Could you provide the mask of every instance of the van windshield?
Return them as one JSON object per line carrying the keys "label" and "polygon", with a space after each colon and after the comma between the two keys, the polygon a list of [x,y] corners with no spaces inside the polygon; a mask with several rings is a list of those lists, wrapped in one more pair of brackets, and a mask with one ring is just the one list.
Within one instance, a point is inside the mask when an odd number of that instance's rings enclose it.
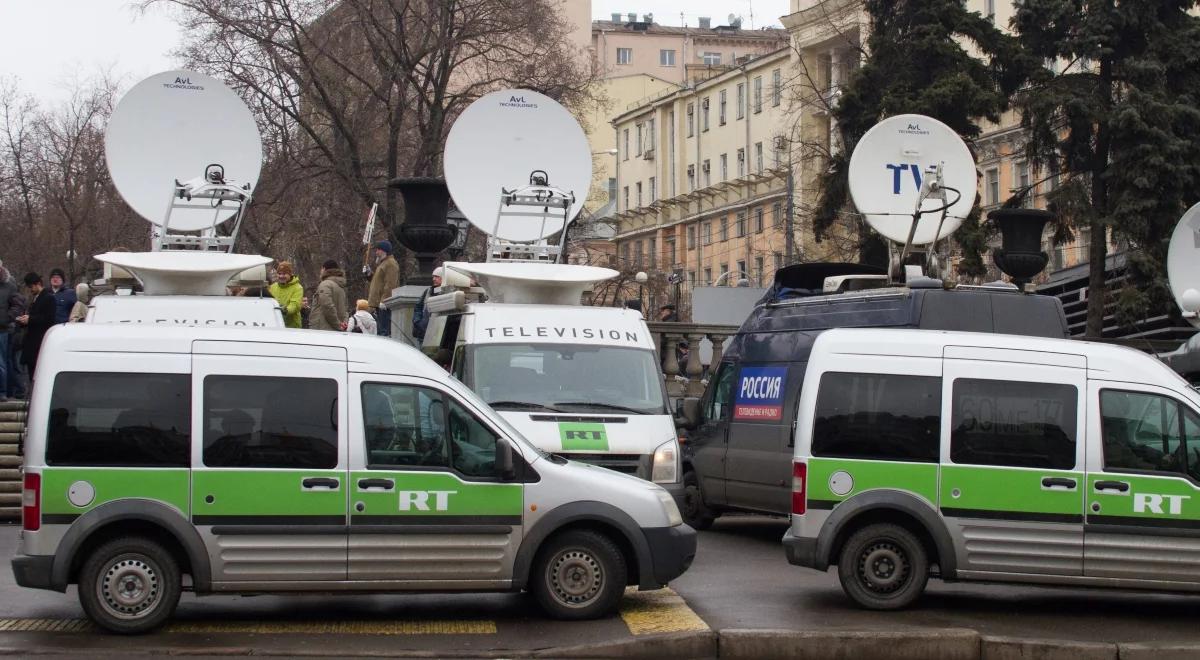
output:
{"label": "van windshield", "polygon": [[662,391],[662,380],[654,352],[650,350],[618,347],[556,344],[494,344],[476,346],[471,363],[473,389],[494,408],[501,410],[521,410],[559,412],[617,412],[637,414],[666,414],[666,408]]}

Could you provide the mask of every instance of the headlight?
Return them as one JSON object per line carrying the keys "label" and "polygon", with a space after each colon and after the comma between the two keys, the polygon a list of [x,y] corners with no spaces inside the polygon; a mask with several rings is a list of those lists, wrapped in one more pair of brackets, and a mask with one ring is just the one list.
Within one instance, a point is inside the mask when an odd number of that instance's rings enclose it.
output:
{"label": "headlight", "polygon": [[674,438],[657,447],[654,453],[651,480],[655,483],[674,483],[678,481],[678,445]]}
{"label": "headlight", "polygon": [[668,526],[672,527],[681,525],[683,521],[677,505],[674,499],[666,490],[657,489],[656,494],[666,511],[668,520]]}

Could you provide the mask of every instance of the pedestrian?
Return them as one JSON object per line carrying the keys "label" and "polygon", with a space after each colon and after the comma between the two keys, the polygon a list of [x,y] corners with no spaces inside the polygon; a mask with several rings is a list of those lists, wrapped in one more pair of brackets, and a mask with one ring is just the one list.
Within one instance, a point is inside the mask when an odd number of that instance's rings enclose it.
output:
{"label": "pedestrian", "polygon": [[320,272],[321,280],[314,295],[314,303],[310,319],[310,327],[315,330],[341,331],[346,327],[348,314],[345,273],[333,259],[324,262]]}
{"label": "pedestrian", "polygon": [[6,401],[15,390],[9,379],[16,380],[19,376],[13,368],[11,360],[11,340],[13,336],[17,317],[23,314],[23,307],[18,286],[12,279],[6,268],[0,262],[0,402]]}
{"label": "pedestrian", "polygon": [[377,325],[374,316],[370,313],[368,300],[363,299],[356,300],[356,312],[346,321],[346,331],[352,333],[359,333],[373,335],[377,334]]}
{"label": "pedestrian", "polygon": [[676,308],[674,304],[666,304],[660,307],[660,313],[659,322],[679,322],[679,317],[676,312]]}
{"label": "pedestrian", "polygon": [[29,293],[29,303],[27,313],[17,318],[17,322],[25,327],[26,332],[22,349],[21,361],[27,368],[31,384],[36,376],[36,367],[44,335],[56,322],[56,300],[52,293],[44,288],[42,279],[38,274],[31,272],[25,276],[24,281]]}
{"label": "pedestrian", "polygon": [[441,287],[443,269],[440,267],[434,271],[432,279],[433,284],[423,292],[421,297],[414,308],[412,326],[412,335],[418,344],[422,343],[427,330],[429,319],[429,315],[426,309],[426,301],[429,296],[435,294],[437,289]]}
{"label": "pedestrian", "polygon": [[72,308],[68,319],[68,323],[85,322],[91,295],[89,286],[85,283],[81,283],[75,286],[75,292],[77,301]]}
{"label": "pedestrian", "polygon": [[280,261],[276,268],[276,282],[270,285],[269,290],[270,294],[282,309],[286,328],[302,328],[302,311],[304,292],[299,280],[294,274],[292,264],[287,261]]}
{"label": "pedestrian", "polygon": [[392,291],[399,286],[400,269],[398,263],[392,255],[393,248],[389,240],[381,240],[376,245],[375,252],[376,264],[369,288],[368,303],[371,311],[376,317],[378,332],[380,336],[390,336],[391,323],[390,312],[381,306],[382,301],[391,296]]}
{"label": "pedestrian", "polygon": [[74,289],[66,284],[64,272],[59,268],[55,268],[50,271],[50,292],[55,300],[55,323],[67,323],[77,299]]}

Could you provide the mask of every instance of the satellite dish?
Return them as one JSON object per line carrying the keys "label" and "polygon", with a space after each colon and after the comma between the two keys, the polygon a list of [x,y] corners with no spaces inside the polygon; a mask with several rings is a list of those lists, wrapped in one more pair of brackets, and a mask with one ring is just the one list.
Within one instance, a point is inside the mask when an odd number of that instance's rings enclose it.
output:
{"label": "satellite dish", "polygon": [[450,270],[474,276],[488,293],[489,302],[517,304],[535,304],[578,305],[584,292],[592,289],[596,283],[610,279],[620,274],[612,269],[591,266],[541,263],[482,263],[448,262],[443,265]]}
{"label": "satellite dish", "polygon": [[225,295],[227,286],[231,278],[249,269],[270,263],[271,259],[265,256],[220,253],[201,251],[170,251],[166,252],[110,252],[97,255],[95,259],[113,267],[118,267],[133,274],[142,284],[146,295]]}
{"label": "satellite dish", "polygon": [[[935,119],[923,115],[905,114],[887,118],[870,129],[857,144],[851,158],[848,172],[850,192],[856,207],[870,225],[887,239],[902,244],[906,243],[912,226],[912,219],[927,171],[941,165],[944,186],[961,192],[957,199],[947,210],[944,222],[940,213],[927,213],[921,216],[913,236],[912,245],[928,245],[953,233],[971,211],[977,188],[975,163],[966,145],[952,129]],[[946,202],[930,197],[920,205],[924,212],[941,208]],[[954,192],[947,191],[948,199],[953,200]]]}
{"label": "satellite dish", "polygon": [[[107,126],[105,140],[107,166],[115,186],[130,207],[149,222],[162,227],[174,199],[172,195],[177,183],[204,177],[210,165],[219,165],[224,171],[224,179],[255,187],[262,162],[261,138],[254,119],[240,98],[218,80],[194,71],[174,70],[153,75],[134,86],[120,101]],[[170,230],[193,232],[213,228],[238,212],[238,204],[213,205],[204,200],[204,204],[192,203],[190,208],[174,208],[170,215]]]}
{"label": "satellite dish", "polygon": [[1187,319],[1194,327],[1200,329],[1200,202],[1190,208],[1182,217],[1173,232],[1167,255],[1167,272],[1170,288],[1177,303]]}
{"label": "satellite dish", "polygon": [[500,217],[502,191],[529,185],[533,172],[542,171],[548,176],[548,185],[575,194],[567,214],[568,221],[579,213],[588,195],[592,180],[592,158],[587,138],[576,119],[563,107],[548,97],[533,91],[517,89],[494,92],[475,101],[458,117],[449,134],[445,148],[444,167],[448,186],[456,207],[481,231],[496,238],[518,242],[538,241],[561,230],[564,224],[562,213],[547,215],[529,214]]}

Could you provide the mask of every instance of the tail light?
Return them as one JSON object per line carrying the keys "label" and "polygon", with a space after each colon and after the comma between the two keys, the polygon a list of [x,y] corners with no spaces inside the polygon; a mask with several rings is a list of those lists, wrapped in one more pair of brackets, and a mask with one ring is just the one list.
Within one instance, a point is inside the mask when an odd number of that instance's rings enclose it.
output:
{"label": "tail light", "polygon": [[41,475],[36,473],[28,473],[24,475],[22,497],[22,508],[23,530],[32,532],[39,530],[41,521],[40,500]]}
{"label": "tail light", "polygon": [[798,462],[794,462],[793,467],[792,498],[792,513],[795,515],[802,515],[806,513],[806,491],[807,467],[806,463]]}

